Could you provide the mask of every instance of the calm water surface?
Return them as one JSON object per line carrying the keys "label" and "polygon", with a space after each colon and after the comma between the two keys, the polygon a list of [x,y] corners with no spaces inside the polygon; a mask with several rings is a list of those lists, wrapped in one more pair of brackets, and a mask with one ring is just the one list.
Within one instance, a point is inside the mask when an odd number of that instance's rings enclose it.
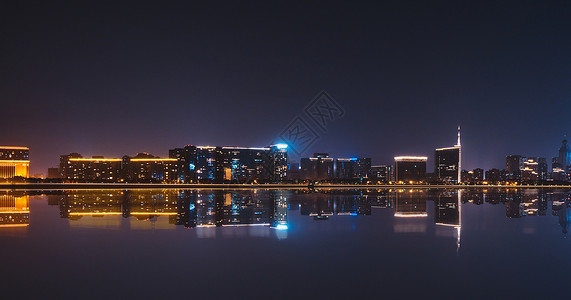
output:
{"label": "calm water surface", "polygon": [[2,299],[25,298],[149,298],[168,297],[200,299],[300,299],[400,298],[479,299],[483,298],[568,299],[569,273],[571,269],[571,242],[567,235],[568,225],[571,221],[571,192],[559,190],[348,190],[139,190],[10,192],[0,192],[0,254],[2,258]]}

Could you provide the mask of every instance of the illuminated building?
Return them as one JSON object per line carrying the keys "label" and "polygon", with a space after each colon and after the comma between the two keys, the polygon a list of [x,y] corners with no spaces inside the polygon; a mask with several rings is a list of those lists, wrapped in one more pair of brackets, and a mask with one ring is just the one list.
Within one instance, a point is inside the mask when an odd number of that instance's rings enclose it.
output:
{"label": "illuminated building", "polygon": [[354,162],[353,171],[353,178],[361,179],[370,177],[371,173],[371,158],[353,158]]}
{"label": "illuminated building", "polygon": [[261,148],[239,147],[187,146],[183,148],[176,148],[169,151],[169,157],[178,159],[178,173],[177,178],[186,182],[191,182],[196,181],[201,182],[220,183],[224,182],[245,183],[251,183],[255,181],[274,182],[285,180],[287,172],[287,145],[281,144],[277,144]]}
{"label": "illuminated building", "polygon": [[29,216],[30,212],[29,207],[29,196],[24,194],[0,194],[0,229],[3,227],[24,227],[29,225]]}
{"label": "illuminated building", "polygon": [[334,165],[335,171],[335,178],[344,180],[353,179],[358,179],[369,178],[371,175],[371,158],[337,158]]}
{"label": "illuminated building", "polygon": [[29,167],[30,163],[29,158],[29,148],[24,147],[0,146],[0,178],[7,178],[20,177],[29,178]]}
{"label": "illuminated building", "polygon": [[287,161],[288,161],[287,156],[287,152],[288,146],[285,144],[278,144],[269,146],[270,150],[271,157],[270,159],[272,172],[271,177],[273,182],[279,182],[285,180],[287,177],[287,172],[288,168]]}
{"label": "illuminated building", "polygon": [[334,166],[334,159],[330,157],[328,153],[314,153],[314,156],[309,158],[302,158],[300,162],[301,167],[301,171],[303,179],[316,180],[330,180],[335,177]]}
{"label": "illuminated building", "polygon": [[177,181],[178,161],[176,158],[159,158],[147,153],[139,153],[134,157],[124,156],[122,160],[122,179],[126,182],[160,183],[163,182],[173,182]]}
{"label": "illuminated building", "polygon": [[188,145],[182,148],[177,148],[169,150],[169,158],[173,158],[177,159],[177,182],[191,183],[196,181],[196,167],[197,151],[197,147],[192,145]]}
{"label": "illuminated building", "polygon": [[461,171],[461,150],[460,131],[460,127],[458,127],[458,138],[457,143],[454,147],[440,148],[435,150],[435,165],[434,169],[437,180],[442,183],[455,184],[462,182]]}
{"label": "illuminated building", "polygon": [[95,156],[91,158],[83,158],[79,153],[72,153],[72,154],[60,156],[60,170],[63,179],[73,182],[117,182],[120,180],[122,160],[121,158],[106,158],[99,156]]}
{"label": "illuminated building", "polygon": [[230,147],[222,147],[223,157],[224,180],[240,183],[249,183],[255,181],[261,181],[265,179],[269,179],[272,176],[270,172],[272,167],[270,164],[271,160],[269,156],[270,154],[268,148],[252,148]]}
{"label": "illuminated building", "polygon": [[196,148],[196,162],[195,166],[196,180],[200,182],[222,183],[224,177],[223,169],[222,165],[223,157],[222,147],[200,146]]}
{"label": "illuminated building", "polygon": [[426,167],[427,157],[419,156],[398,156],[394,158],[395,160],[395,167],[396,181],[400,183],[421,183],[426,181]]}
{"label": "illuminated building", "polygon": [[342,179],[353,179],[354,170],[355,164],[355,160],[348,158],[337,158],[339,159],[335,159],[335,178]]}
{"label": "illuminated building", "polygon": [[60,156],[60,165],[59,169],[63,179],[72,182],[138,182],[147,183],[172,182],[176,181],[177,167],[177,160],[170,158],[160,158],[144,153],[140,153],[133,158],[126,156],[122,158],[106,158],[99,156],[95,156],[91,158],[83,158],[79,153],[72,153],[72,154]]}
{"label": "illuminated building", "polygon": [[523,159],[523,165],[521,171],[521,182],[530,182],[543,181],[547,179],[547,163],[545,158],[540,158],[531,157]]}
{"label": "illuminated building", "polygon": [[552,169],[551,178],[555,181],[562,182],[566,180],[566,173],[564,167],[563,169],[561,165],[559,162],[559,157],[553,157],[552,160]]}
{"label": "illuminated building", "polygon": [[385,183],[394,182],[394,173],[393,166],[389,165],[380,165],[376,166],[372,166],[371,169],[371,178],[382,183]]}

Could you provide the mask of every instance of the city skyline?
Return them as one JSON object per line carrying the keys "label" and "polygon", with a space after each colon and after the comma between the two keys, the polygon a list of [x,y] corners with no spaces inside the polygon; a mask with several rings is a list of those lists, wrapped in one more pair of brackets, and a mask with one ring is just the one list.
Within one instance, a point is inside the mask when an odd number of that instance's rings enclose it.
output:
{"label": "city skyline", "polygon": [[1,96],[9,113],[0,120],[2,144],[28,146],[35,161],[30,172],[38,173],[57,163],[57,155],[71,151],[96,155],[113,156],[144,151],[165,157],[168,146],[188,143],[223,145],[265,145],[277,139],[280,134],[321,90],[327,90],[344,110],[344,116],[322,129],[316,126],[317,139],[308,153],[326,151],[337,157],[368,156],[376,162],[389,162],[395,154],[412,150],[421,155],[452,142],[448,129],[460,124],[464,130],[465,169],[501,167],[504,155],[515,154],[551,157],[571,125],[567,117],[571,90],[569,83],[570,23],[568,2],[536,3],[451,3],[436,2],[353,3],[313,3],[265,4],[255,9],[237,4],[215,5],[211,3],[159,6],[98,3],[84,9],[82,4],[44,4],[10,3],[3,12],[5,21]]}
{"label": "city skyline", "polygon": [[[553,151],[553,154],[549,156],[528,155],[522,154],[527,152],[520,151],[515,153],[507,154],[502,158],[502,164],[488,168],[477,166],[473,168],[464,168],[465,165],[474,165],[465,159],[465,157],[460,159],[460,168],[456,168],[459,180],[460,178],[460,170],[471,171],[475,169],[479,169],[488,170],[497,169],[501,170],[505,168],[505,158],[509,156],[518,155],[524,158],[528,157],[537,158],[546,158],[549,162],[548,167],[550,172],[552,168],[552,165],[555,161],[550,160],[559,156],[561,154]],[[436,163],[435,158],[432,154],[435,150],[437,151],[452,149],[460,149],[460,126],[458,126],[458,130],[457,143],[451,147],[438,147],[432,150],[432,153],[421,153],[418,151],[411,150],[402,152],[398,155],[414,153],[420,153],[419,156],[427,156],[427,162],[428,164],[426,169],[427,173],[437,173],[437,169],[434,164]],[[57,163],[49,166],[44,170],[38,170],[38,168],[34,168],[35,161],[31,158],[29,165],[29,176],[41,175],[48,178],[48,169],[53,168],[58,165]],[[83,153],[85,159],[96,158],[115,158],[120,159],[121,157],[128,156],[128,154],[122,154],[111,156],[96,154],[87,154]],[[299,163],[302,157],[310,157],[309,151],[305,151],[305,154],[301,156],[293,155],[293,159],[288,158],[288,163]],[[379,162],[372,159],[371,165],[394,165],[394,159]],[[265,147],[235,146],[219,146],[223,148],[229,148],[236,147],[246,149],[262,149]],[[152,153],[156,158],[163,157],[169,157],[169,150],[166,150],[167,155],[156,155],[156,153]],[[10,148],[12,147],[26,149],[30,152],[29,147],[19,146],[3,146]],[[357,157],[356,155],[346,156],[338,156],[332,155],[332,157],[344,158]],[[145,151],[137,151],[135,156],[139,154],[145,154],[152,155]],[[366,157],[371,158],[375,156],[371,155],[364,155],[358,157]],[[215,147],[213,146],[195,146],[198,147]],[[81,153],[79,152],[65,152],[68,153]],[[565,135],[563,142],[567,141]],[[314,152],[317,153],[326,153],[324,152]],[[331,152],[327,152],[328,156]],[[59,160],[60,153],[57,160]]]}

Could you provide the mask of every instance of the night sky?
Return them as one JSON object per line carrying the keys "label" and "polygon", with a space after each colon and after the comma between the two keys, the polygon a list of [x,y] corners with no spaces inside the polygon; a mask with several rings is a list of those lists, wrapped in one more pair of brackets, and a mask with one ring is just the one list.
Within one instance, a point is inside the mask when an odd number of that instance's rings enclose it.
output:
{"label": "night sky", "polygon": [[116,157],[144,152],[167,157],[168,149],[187,145],[221,145],[264,146],[272,142],[320,91],[325,90],[345,109],[345,116],[328,124],[327,131],[318,131],[319,139],[304,153],[328,152],[335,157],[371,156],[374,164],[391,163],[394,155],[411,154],[428,155],[430,172],[434,148],[454,145],[457,125],[462,125],[464,169],[504,167],[506,154],[554,157],[565,134],[571,134],[571,1],[448,1],[398,1],[382,3],[343,3],[295,1],[229,2],[205,1],[201,4],[181,4],[102,1],[73,3],[20,1],[1,5],[0,94],[3,112],[0,122],[0,144],[30,146],[31,173],[46,173],[46,169],[59,163],[59,155],[77,151],[87,157],[98,155]]}

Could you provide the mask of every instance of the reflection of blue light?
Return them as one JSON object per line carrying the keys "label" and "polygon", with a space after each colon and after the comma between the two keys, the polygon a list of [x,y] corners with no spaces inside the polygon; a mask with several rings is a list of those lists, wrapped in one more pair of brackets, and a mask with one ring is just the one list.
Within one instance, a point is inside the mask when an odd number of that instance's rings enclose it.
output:
{"label": "reflection of blue light", "polygon": [[190,204],[189,206],[189,210],[194,210],[195,208],[195,204]]}
{"label": "reflection of blue light", "polygon": [[277,230],[287,230],[288,228],[289,227],[285,224],[278,224],[276,227]]}
{"label": "reflection of blue light", "polygon": [[195,170],[195,165],[191,163],[192,164],[189,164],[190,171],[191,170]]}
{"label": "reflection of blue light", "polygon": [[350,158],[351,161],[356,161],[359,159],[357,158]]}
{"label": "reflection of blue light", "polygon": [[276,147],[279,149],[287,149],[288,147],[288,145],[286,144],[276,144]]}
{"label": "reflection of blue light", "polygon": [[357,216],[359,214],[357,213],[352,213],[349,215],[353,216]]}

